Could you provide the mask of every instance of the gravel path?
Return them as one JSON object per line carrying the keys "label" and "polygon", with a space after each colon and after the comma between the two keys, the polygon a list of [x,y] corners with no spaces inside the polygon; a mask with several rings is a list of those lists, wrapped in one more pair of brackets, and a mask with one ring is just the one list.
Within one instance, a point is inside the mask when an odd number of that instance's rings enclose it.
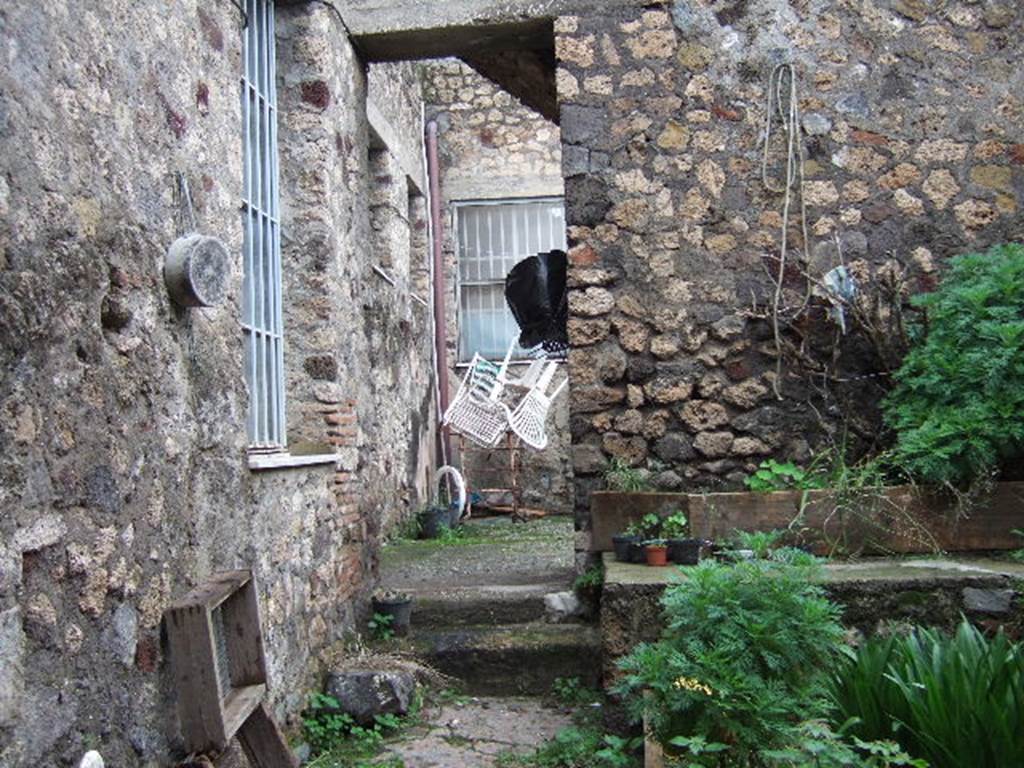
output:
{"label": "gravel path", "polygon": [[534,584],[554,582],[571,583],[573,576],[573,525],[570,517],[552,516],[516,524],[506,517],[466,521],[461,527],[464,538],[450,543],[442,543],[437,540],[399,541],[385,545],[381,552],[381,587],[388,589],[422,589],[435,586],[439,587]]}

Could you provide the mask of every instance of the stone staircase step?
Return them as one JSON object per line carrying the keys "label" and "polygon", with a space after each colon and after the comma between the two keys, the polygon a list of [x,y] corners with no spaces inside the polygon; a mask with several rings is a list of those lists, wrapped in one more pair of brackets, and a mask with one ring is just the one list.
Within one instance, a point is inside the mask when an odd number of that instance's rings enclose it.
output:
{"label": "stone staircase step", "polygon": [[502,626],[490,625],[428,630],[414,629],[412,635],[403,641],[403,645],[439,671],[457,680],[466,694],[491,696],[542,695],[548,693],[555,679],[577,677],[588,687],[597,687],[601,679],[600,636],[596,627],[578,624],[549,624],[532,622]]}
{"label": "stone staircase step", "polygon": [[413,597],[413,626],[417,629],[430,629],[453,628],[484,625],[506,625],[542,621],[545,617],[545,594],[570,590],[563,582],[525,585],[492,585],[423,590],[408,590]]}

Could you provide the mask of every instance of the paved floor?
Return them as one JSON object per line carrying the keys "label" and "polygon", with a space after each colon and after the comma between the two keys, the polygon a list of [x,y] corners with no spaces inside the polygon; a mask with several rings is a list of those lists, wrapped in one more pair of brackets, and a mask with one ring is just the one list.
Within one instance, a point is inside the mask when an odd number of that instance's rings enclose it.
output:
{"label": "paved floor", "polygon": [[407,768],[492,768],[499,754],[504,752],[529,753],[573,722],[568,711],[554,708],[535,698],[472,698],[446,704],[424,713],[425,725],[411,729],[403,741],[388,746],[387,753],[399,757]]}

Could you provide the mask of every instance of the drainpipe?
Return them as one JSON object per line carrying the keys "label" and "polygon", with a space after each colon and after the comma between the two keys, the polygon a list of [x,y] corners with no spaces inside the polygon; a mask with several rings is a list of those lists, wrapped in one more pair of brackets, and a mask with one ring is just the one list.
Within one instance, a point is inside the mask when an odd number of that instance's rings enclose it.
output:
{"label": "drainpipe", "polygon": [[440,422],[441,416],[447,411],[449,403],[449,382],[447,352],[447,332],[445,302],[445,276],[442,247],[443,237],[436,120],[428,122],[426,134],[427,164],[433,259],[433,300],[435,357],[437,369],[440,412],[438,416],[439,440],[442,460],[445,464],[452,459],[448,434]]}

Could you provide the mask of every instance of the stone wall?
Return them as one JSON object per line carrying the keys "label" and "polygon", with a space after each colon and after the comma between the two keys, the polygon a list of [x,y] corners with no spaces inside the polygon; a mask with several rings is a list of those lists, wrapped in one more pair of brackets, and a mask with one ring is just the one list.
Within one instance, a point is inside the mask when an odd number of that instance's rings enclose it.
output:
{"label": "stone wall", "polygon": [[[926,3],[907,0],[852,0],[779,3],[772,0],[697,0],[614,6],[556,21],[557,70],[570,241],[571,418],[578,524],[587,528],[588,491],[601,486],[601,472],[611,457],[648,470],[655,487],[669,489],[734,488],[766,456],[807,461],[813,451],[847,434],[856,452],[879,437],[877,405],[896,359],[885,292],[895,285],[896,303],[933,285],[945,258],[1024,235],[1024,140],[1020,41],[1024,16],[1008,1]],[[784,196],[767,190],[761,175],[766,86],[775,65],[788,62],[796,67],[804,164],[808,260],[803,257],[798,197],[791,209],[788,256],[779,292],[780,346],[772,327]],[[823,273],[840,263],[835,240],[865,296],[883,296],[873,337],[857,325],[840,337],[820,290]],[[785,171],[782,132],[775,124],[768,173],[777,183]]]}
{"label": "stone wall", "polygon": [[[453,394],[466,370],[458,367],[458,328],[457,267],[451,203],[456,201],[558,196],[563,194],[559,129],[460,61],[446,60],[423,65],[424,90],[428,118],[438,121],[441,191],[445,206],[444,241],[448,351]],[[542,453],[524,447],[522,485],[525,505],[566,514],[572,511],[571,469],[569,465],[568,397],[563,391],[553,409],[548,426],[550,444]],[[485,451],[470,447],[463,460],[475,487],[498,487],[508,485],[508,456],[506,451]],[[458,449],[458,441],[453,439],[453,450]]]}
{"label": "stone wall", "polygon": [[[12,766],[68,764],[93,746],[113,765],[164,765],[180,752],[174,694],[161,618],[167,604],[216,570],[251,567],[258,578],[273,704],[282,722],[297,713],[318,676],[318,654],[359,624],[373,576],[382,521],[420,506],[427,467],[433,466],[429,315],[400,279],[389,283],[372,271],[378,242],[407,243],[393,252],[394,265],[421,260],[424,242],[407,218],[375,231],[371,219],[366,77],[328,8],[313,4],[279,8],[277,40],[288,439],[292,452],[335,451],[340,463],[262,472],[247,469],[245,419],[248,404],[240,332],[242,148],[239,97],[242,16],[232,4],[113,1],[97,8],[15,1],[1,9],[0,138],[0,444],[0,764]],[[189,180],[199,229],[224,239],[232,256],[229,300],[218,308],[182,310],[170,303],[161,274],[166,248],[187,226],[178,201],[177,172]]]}

